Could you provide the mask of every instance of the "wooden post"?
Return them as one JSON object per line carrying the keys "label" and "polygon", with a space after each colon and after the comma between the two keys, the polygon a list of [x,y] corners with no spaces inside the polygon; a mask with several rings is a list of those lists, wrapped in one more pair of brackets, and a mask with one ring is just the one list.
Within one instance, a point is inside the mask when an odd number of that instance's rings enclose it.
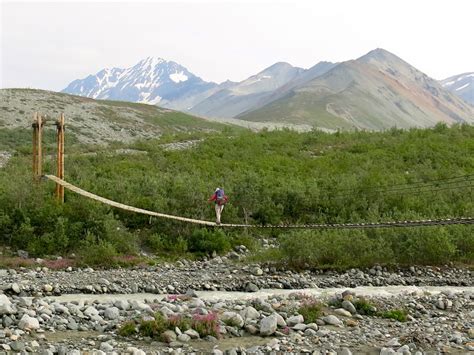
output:
{"label": "wooden post", "polygon": [[32,149],[33,159],[33,167],[32,165],[33,171],[33,179],[37,181],[37,152],[38,126],[37,114],[35,111],[33,118],[33,122],[32,126],[33,130],[33,145]]}
{"label": "wooden post", "polygon": [[37,149],[36,147],[37,152],[36,175],[37,179],[41,178],[42,174],[42,133],[43,125],[42,116],[38,113],[37,120],[37,127],[38,125],[37,134]]}
{"label": "wooden post", "polygon": [[[56,174],[59,179],[64,179],[64,120],[64,114],[61,114],[60,118],[57,122],[57,174]],[[64,203],[64,188],[61,184],[56,184],[56,196],[59,202]]]}

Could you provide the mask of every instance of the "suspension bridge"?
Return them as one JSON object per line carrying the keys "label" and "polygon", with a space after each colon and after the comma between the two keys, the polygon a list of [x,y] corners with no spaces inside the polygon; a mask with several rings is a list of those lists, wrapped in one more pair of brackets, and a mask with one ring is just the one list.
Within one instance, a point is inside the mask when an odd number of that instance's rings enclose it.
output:
{"label": "suspension bridge", "polygon": [[[414,227],[447,225],[474,224],[474,217],[462,217],[438,219],[391,221],[387,221],[371,223],[313,224],[283,224],[271,225],[222,223],[218,224],[214,222],[172,215],[143,209],[117,202],[84,190],[64,180],[64,137],[65,127],[63,113],[55,124],[57,128],[57,175],[43,175],[42,136],[43,127],[47,122],[41,114],[35,113],[32,126],[33,130],[33,175],[36,180],[43,177],[56,183],[56,195],[59,202],[64,203],[64,188],[85,197],[119,209],[131,212],[193,224],[226,228],[266,228],[271,229],[275,228],[286,229],[360,229],[404,227]],[[391,192],[396,194],[419,193],[425,188],[429,188],[433,191],[439,191],[452,188],[451,184],[456,184],[455,188],[470,188],[472,194],[472,185],[474,174],[436,180],[426,183],[420,182],[407,187],[406,184],[395,185]],[[331,197],[336,200],[347,198],[347,194],[343,193]],[[384,194],[381,190],[376,189],[366,194]],[[441,187],[437,184],[441,182],[445,184]]]}
{"label": "suspension bridge", "polygon": [[271,229],[275,228],[286,229],[361,229],[380,228],[403,227],[414,227],[444,225],[474,224],[474,217],[460,218],[454,218],[422,220],[389,221],[385,222],[369,223],[355,223],[333,224],[300,224],[296,225],[292,224],[265,225],[249,224],[238,224],[224,223],[218,224],[211,221],[201,220],[155,212],[127,205],[105,198],[84,190],[53,175],[44,175],[44,177],[69,190],[85,197],[105,204],[117,208],[128,211],[142,214],[150,216],[169,219],[187,223],[225,228],[266,228]]}

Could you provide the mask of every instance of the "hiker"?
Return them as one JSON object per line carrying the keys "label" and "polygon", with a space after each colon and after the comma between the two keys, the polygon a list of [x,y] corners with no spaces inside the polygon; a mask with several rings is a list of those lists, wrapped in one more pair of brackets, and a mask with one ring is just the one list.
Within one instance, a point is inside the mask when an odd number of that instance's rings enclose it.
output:
{"label": "hiker", "polygon": [[228,197],[225,195],[224,190],[218,187],[215,191],[213,195],[210,197],[208,201],[210,202],[214,201],[215,203],[216,220],[216,224],[220,225],[221,214],[225,204],[227,203]]}

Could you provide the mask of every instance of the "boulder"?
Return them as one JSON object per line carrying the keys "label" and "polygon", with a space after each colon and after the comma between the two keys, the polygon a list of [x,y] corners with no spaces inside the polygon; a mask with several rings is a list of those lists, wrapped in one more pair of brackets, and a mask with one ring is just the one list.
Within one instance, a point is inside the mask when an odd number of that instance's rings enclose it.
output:
{"label": "boulder", "polygon": [[189,329],[184,332],[184,334],[189,335],[191,339],[198,339],[200,337],[198,332],[193,329]]}
{"label": "boulder", "polygon": [[224,312],[221,317],[221,320],[226,324],[232,326],[236,326],[240,328],[244,325],[244,321],[242,317],[242,316],[235,312]]}
{"label": "boulder", "polygon": [[294,315],[296,316],[292,316],[288,318],[287,318],[286,322],[289,327],[291,327],[295,326],[295,325],[300,323],[304,323],[304,317],[301,315]]}
{"label": "boulder", "polygon": [[14,312],[11,302],[7,296],[3,294],[0,294],[0,315],[9,314],[15,313]]}
{"label": "boulder", "polygon": [[23,330],[32,330],[39,329],[40,326],[39,323],[38,319],[37,319],[26,314],[24,314],[22,318],[20,320],[18,324],[18,327]]}
{"label": "boulder", "polygon": [[274,334],[277,328],[277,320],[275,316],[271,315],[272,316],[265,317],[261,320],[260,325],[260,335],[264,336],[268,336]]}
{"label": "boulder", "polygon": [[258,319],[260,318],[260,314],[254,307],[250,306],[249,306],[240,312],[240,313],[242,317],[246,320],[251,320]]}
{"label": "boulder", "polygon": [[250,282],[249,282],[246,284],[245,291],[250,292],[255,292],[259,291],[259,290],[258,286]]}
{"label": "boulder", "polygon": [[348,311],[348,310],[341,308],[339,308],[334,311],[334,313],[336,313],[338,315],[346,317],[350,317],[352,316],[351,312]]}
{"label": "boulder", "polygon": [[175,332],[171,330],[166,330],[168,331],[163,332],[161,336],[163,341],[169,344],[170,343],[176,341],[177,337],[176,333]]}
{"label": "boulder", "polygon": [[100,314],[99,313],[99,311],[95,308],[93,306],[89,306],[89,308],[88,306],[84,312],[83,311],[84,315],[85,315],[90,317],[96,315]]}
{"label": "boulder", "polygon": [[104,312],[104,316],[106,319],[113,320],[118,319],[120,315],[120,312],[118,308],[116,307],[108,307]]}
{"label": "boulder", "polygon": [[192,339],[191,338],[188,334],[181,334],[177,337],[178,341],[183,342],[188,342]]}
{"label": "boulder", "polygon": [[338,326],[342,326],[343,324],[341,320],[335,316],[334,315],[331,315],[324,317],[323,320],[326,324]]}
{"label": "boulder", "polygon": [[343,308],[348,311],[352,314],[356,314],[357,312],[355,307],[352,303],[352,302],[348,300],[344,300],[342,303],[342,308]]}

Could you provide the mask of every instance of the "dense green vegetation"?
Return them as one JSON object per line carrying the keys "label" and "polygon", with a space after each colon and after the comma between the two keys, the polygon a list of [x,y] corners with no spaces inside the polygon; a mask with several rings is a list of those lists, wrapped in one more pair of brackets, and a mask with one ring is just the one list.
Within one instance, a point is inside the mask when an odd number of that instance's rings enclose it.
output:
{"label": "dense green vegetation", "polygon": [[[178,140],[205,138],[194,149],[169,151],[163,149],[162,143],[178,139],[170,135],[159,140],[139,141],[130,147],[148,152],[133,156],[125,154],[111,155],[101,150],[95,155],[71,155],[66,158],[66,179],[84,189],[116,201],[146,209],[193,218],[214,220],[213,208],[206,201],[217,186],[223,186],[230,200],[223,213],[223,222],[244,222],[262,224],[287,223],[332,223],[367,222],[445,217],[470,216],[474,214],[472,178],[445,180],[454,177],[474,174],[474,127],[465,125],[449,128],[439,125],[432,129],[392,130],[380,133],[361,132],[328,134],[320,132],[300,133],[285,131],[255,133],[228,131],[211,134],[180,135]],[[236,244],[248,243],[263,231],[215,230],[116,210],[68,192],[65,205],[58,205],[52,197],[54,185],[48,182],[32,184],[29,155],[17,154],[4,169],[0,169],[0,243],[27,250],[34,255],[77,252],[93,264],[94,256],[111,263],[116,255],[136,253],[140,247],[161,254],[224,252]],[[472,226],[453,226],[399,229],[317,231],[267,232],[280,239],[281,247],[270,256],[293,267],[344,267],[369,265],[375,263],[407,263],[429,264],[456,261],[471,263],[474,258],[474,236]],[[53,172],[54,162],[48,161],[45,170]]]}

